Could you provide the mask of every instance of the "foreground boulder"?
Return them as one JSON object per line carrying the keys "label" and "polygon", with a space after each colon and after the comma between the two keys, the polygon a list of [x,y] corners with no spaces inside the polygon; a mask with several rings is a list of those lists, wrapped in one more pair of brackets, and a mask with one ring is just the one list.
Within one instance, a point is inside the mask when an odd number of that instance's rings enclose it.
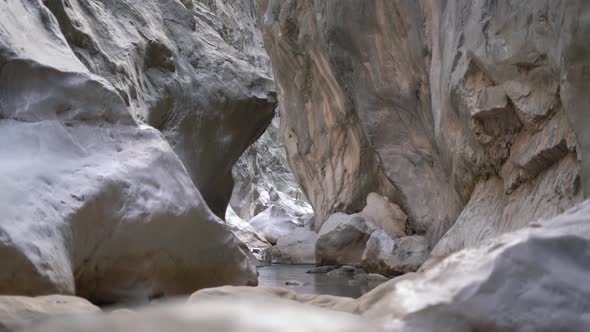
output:
{"label": "foreground boulder", "polygon": [[102,311],[97,307],[86,300],[81,298],[70,296],[52,295],[30,298],[32,297],[14,296],[0,296],[0,332],[13,331],[25,325],[32,324],[48,318],[63,315],[74,315],[96,313]]}
{"label": "foreground boulder", "polygon": [[40,295],[53,293],[75,294],[100,303],[129,300],[146,300],[153,297],[191,292],[202,287],[226,284],[256,284],[256,271],[225,224],[210,211],[183,164],[157,130],[136,122],[125,101],[111,84],[90,72],[72,51],[54,17],[41,1],[10,1],[0,3],[0,151],[0,211],[0,294]]}
{"label": "foreground boulder", "polygon": [[76,316],[60,319],[51,320],[26,329],[27,332],[121,332],[134,331],[141,332],[164,331],[205,331],[228,332],[274,332],[278,331],[289,332],[312,331],[332,332],[383,331],[379,327],[367,320],[351,314],[327,310],[306,305],[287,300],[268,297],[255,296],[247,298],[191,298],[190,303],[182,303],[154,306],[132,312],[121,312],[114,315],[100,314],[96,315]]}
{"label": "foreground boulder", "polygon": [[316,257],[316,261],[318,265],[346,264],[354,265],[360,263],[367,242],[374,228],[366,223],[364,218],[359,214],[349,215],[342,213],[336,213],[329,218],[323,225],[318,234],[315,251]]}
{"label": "foreground boulder", "polygon": [[389,276],[394,276],[417,271],[426,260],[429,254],[429,245],[427,239],[422,236],[407,236],[399,238],[391,238],[385,231],[377,230],[371,234],[371,236],[367,242],[365,251],[363,253],[361,265],[365,270]]}

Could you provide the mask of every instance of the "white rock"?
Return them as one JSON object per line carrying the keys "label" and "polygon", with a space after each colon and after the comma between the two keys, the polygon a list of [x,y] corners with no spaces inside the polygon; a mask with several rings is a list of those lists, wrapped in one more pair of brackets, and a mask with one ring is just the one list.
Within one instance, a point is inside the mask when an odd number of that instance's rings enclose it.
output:
{"label": "white rock", "polygon": [[406,229],[407,215],[402,211],[400,207],[395,204],[390,202],[388,198],[375,193],[370,193],[367,197],[367,204],[361,213],[365,218],[366,222],[370,223],[383,230],[391,237],[400,237],[406,235],[405,230]]}
{"label": "white rock", "polygon": [[271,244],[277,244],[278,239],[292,233],[300,226],[297,222],[291,215],[289,215],[285,209],[279,206],[273,205],[254,217],[249,222],[252,227],[260,234],[266,238]]}
{"label": "white rock", "polygon": [[63,315],[75,315],[95,313],[100,312],[100,308],[81,298],[71,296],[55,295],[48,296],[33,297],[15,296],[0,296],[0,331],[12,331],[48,318]]}
{"label": "white rock", "polygon": [[296,228],[293,233],[279,238],[276,245],[272,250],[273,262],[281,264],[315,264],[315,248],[317,239],[317,235],[315,232],[302,228]]}

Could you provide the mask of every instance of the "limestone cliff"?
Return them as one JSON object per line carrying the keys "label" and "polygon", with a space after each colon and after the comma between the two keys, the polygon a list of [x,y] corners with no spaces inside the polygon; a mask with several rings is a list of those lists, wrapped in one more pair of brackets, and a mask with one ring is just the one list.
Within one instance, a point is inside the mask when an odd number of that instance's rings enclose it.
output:
{"label": "limestone cliff", "polygon": [[409,232],[428,235],[436,254],[443,255],[495,235],[524,226],[521,221],[556,215],[579,201],[588,187],[588,139],[584,126],[588,118],[583,113],[589,81],[585,78],[589,52],[584,33],[590,25],[585,18],[590,6],[585,1],[445,1],[261,0],[258,15],[272,63],[279,94],[283,133],[290,165],[317,214],[316,223],[321,224],[334,212],[356,212],[362,210],[369,192],[377,192],[388,197],[408,214]]}

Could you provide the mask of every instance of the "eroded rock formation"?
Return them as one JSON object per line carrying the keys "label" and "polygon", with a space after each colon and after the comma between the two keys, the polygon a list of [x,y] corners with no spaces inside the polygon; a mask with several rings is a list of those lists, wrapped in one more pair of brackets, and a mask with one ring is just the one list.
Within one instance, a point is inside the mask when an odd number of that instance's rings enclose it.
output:
{"label": "eroded rock formation", "polygon": [[273,83],[267,74],[268,58],[262,48],[260,32],[255,25],[255,1],[182,1],[172,0],[139,2],[114,0],[53,0],[44,2],[55,16],[70,48],[90,72],[101,76],[114,86],[133,116],[160,131],[180,158],[211,210],[223,219],[233,187],[231,168],[244,150],[263,133],[274,114],[275,96]]}
{"label": "eroded rock formation", "polygon": [[584,34],[590,25],[585,19],[590,7],[585,1],[540,1],[533,3],[514,1],[400,1],[304,0],[298,1],[262,0],[259,9],[259,20],[271,59],[280,97],[281,123],[289,161],[298,180],[314,208],[318,227],[334,212],[359,212],[369,192],[380,193],[402,208],[408,217],[408,234],[426,235],[436,255],[444,255],[487,238],[522,227],[524,221],[556,215],[580,200],[588,186],[587,150],[589,146],[582,105],[587,104],[587,86],[588,48]]}
{"label": "eroded rock formation", "polygon": [[0,293],[36,295],[49,293],[76,294],[100,303],[128,300],[145,300],[149,298],[189,292],[202,287],[225,284],[256,284],[256,272],[240,244],[217,215],[223,216],[232,189],[231,168],[246,147],[260,135],[272,118],[275,101],[272,82],[263,68],[268,60],[256,43],[261,43],[254,16],[255,2],[183,1],[10,0],[0,3],[0,176]]}

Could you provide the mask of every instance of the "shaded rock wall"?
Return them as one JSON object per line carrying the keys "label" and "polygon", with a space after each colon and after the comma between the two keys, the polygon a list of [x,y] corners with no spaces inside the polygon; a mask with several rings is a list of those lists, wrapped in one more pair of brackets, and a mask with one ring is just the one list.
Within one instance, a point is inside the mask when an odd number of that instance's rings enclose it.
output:
{"label": "shaded rock wall", "polygon": [[[225,284],[256,284],[256,271],[235,237],[213,212],[223,215],[232,189],[231,167],[246,147],[262,133],[272,118],[274,106],[273,85],[265,71],[256,66],[266,64],[254,50],[255,35],[245,34],[239,50],[236,34],[239,28],[226,29],[232,38],[218,32],[231,25],[212,12],[213,4],[187,1],[34,0],[28,1],[9,0],[0,3],[0,194],[0,293],[36,295],[49,293],[76,294],[101,303],[149,298],[190,292],[203,287]],[[218,2],[226,12],[248,16],[254,23],[254,2]],[[250,6],[251,11],[239,12],[240,6]]]}
{"label": "shaded rock wall", "polygon": [[320,225],[332,212],[359,212],[371,190],[387,196],[405,211],[411,232],[427,235],[433,245],[443,238],[435,253],[442,255],[494,235],[521,227],[519,221],[555,215],[581,199],[586,181],[582,181],[586,141],[583,127],[584,81],[581,77],[587,56],[583,35],[588,7],[583,1],[540,1],[532,4],[515,1],[313,1],[262,0],[259,9],[259,20],[271,59],[280,96],[282,127],[290,164],[316,212]]}
{"label": "shaded rock wall", "polygon": [[231,168],[245,149],[261,135],[272,118],[275,101],[273,83],[268,74],[268,59],[261,47],[261,35],[255,24],[255,1],[183,1],[171,0],[143,2],[111,0],[50,0],[45,4],[54,14],[69,45],[80,60],[90,71],[103,77],[114,86],[135,118],[160,130],[181,160],[213,212],[223,218],[233,187]]}

